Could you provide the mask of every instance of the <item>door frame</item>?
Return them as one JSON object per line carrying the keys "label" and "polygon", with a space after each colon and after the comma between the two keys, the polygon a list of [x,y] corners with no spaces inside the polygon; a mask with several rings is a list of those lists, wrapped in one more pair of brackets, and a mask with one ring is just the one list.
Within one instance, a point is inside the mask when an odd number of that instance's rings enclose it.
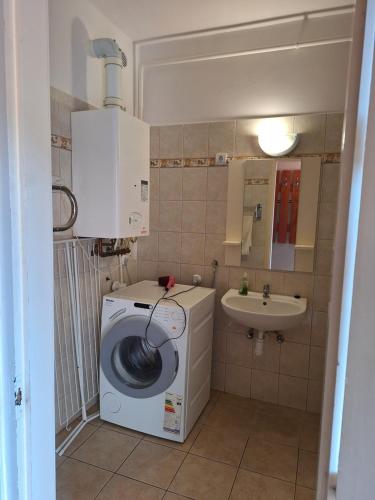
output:
{"label": "door frame", "polygon": [[[0,399],[2,410],[0,414],[0,438],[7,437],[2,443],[0,482],[4,485],[0,491],[1,499],[51,500],[55,498],[55,469],[54,362],[53,297],[53,259],[50,128],[49,31],[48,0],[0,0],[0,12],[2,28],[0,36],[0,73],[4,76],[3,87],[0,93],[0,106],[6,111],[0,115],[0,132],[7,151],[3,151],[2,160],[1,211],[1,219],[7,222],[0,226],[2,264],[7,263],[7,274],[1,273],[0,290],[1,309],[5,311],[0,320],[3,341],[0,345],[1,355],[8,362],[0,365]],[[19,388],[22,395],[21,405],[16,406],[14,394]]]}

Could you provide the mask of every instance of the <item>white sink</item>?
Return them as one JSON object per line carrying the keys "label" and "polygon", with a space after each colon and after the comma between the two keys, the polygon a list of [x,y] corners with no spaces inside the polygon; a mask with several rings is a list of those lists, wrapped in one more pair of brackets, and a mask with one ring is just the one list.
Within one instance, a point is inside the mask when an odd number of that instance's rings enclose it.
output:
{"label": "white sink", "polygon": [[296,298],[288,296],[270,294],[270,298],[263,298],[263,293],[250,292],[245,296],[240,295],[238,290],[231,289],[222,297],[221,301],[224,311],[232,318],[241,324],[262,331],[275,331],[288,329],[297,326],[302,322],[306,312],[307,302],[306,298]]}

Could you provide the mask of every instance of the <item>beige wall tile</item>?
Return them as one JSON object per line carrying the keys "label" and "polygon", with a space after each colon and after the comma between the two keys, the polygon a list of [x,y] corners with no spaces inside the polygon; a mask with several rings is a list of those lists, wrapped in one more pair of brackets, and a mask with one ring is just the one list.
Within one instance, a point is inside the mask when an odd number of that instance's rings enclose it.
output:
{"label": "beige wall tile", "polygon": [[279,372],[280,352],[280,344],[276,343],[275,336],[271,334],[267,334],[264,339],[264,343],[263,350],[262,354],[259,356],[255,354],[255,338],[254,340],[253,357],[252,366],[257,369],[264,370],[277,373]]}
{"label": "beige wall tile", "polygon": [[325,152],[330,153],[341,152],[341,147],[344,115],[341,113],[328,113],[327,116],[326,126],[325,143]]}
{"label": "beige wall tile", "polygon": [[197,157],[208,157],[208,123],[200,123],[198,124],[189,124],[183,126],[183,154],[184,158]]}
{"label": "beige wall tile", "polygon": [[182,134],[183,127],[179,125],[175,125],[171,126],[164,126],[159,128],[160,132],[160,159],[175,159],[182,158],[183,152],[183,132]]}
{"label": "beige wall tile", "polygon": [[264,154],[260,148],[258,142],[258,132],[260,120],[258,119],[243,119],[236,121],[235,144],[235,154],[242,156],[263,156]]}
{"label": "beige wall tile", "polygon": [[256,271],[255,276],[255,291],[262,291],[265,284],[270,284],[271,293],[280,294],[284,294],[284,289],[285,273],[277,272],[266,271],[260,270],[262,271]]}
{"label": "beige wall tile", "polygon": [[153,159],[159,159],[160,157],[160,128],[158,127],[154,126],[150,127],[150,158]]}
{"label": "beige wall tile", "polygon": [[330,293],[331,280],[329,276],[314,276],[314,300],[313,304],[314,306],[314,310],[321,311],[328,311],[328,305],[329,301]]}
{"label": "beige wall tile", "polygon": [[309,376],[310,379],[323,380],[324,375],[325,363],[325,349],[322,347],[312,346],[310,352]]}
{"label": "beige wall tile", "polygon": [[280,374],[279,381],[279,392],[278,403],[282,405],[303,410],[307,409],[306,408],[307,392],[307,380],[302,378],[298,378]]}
{"label": "beige wall tile", "polygon": [[324,347],[326,344],[327,334],[328,320],[326,312],[318,311],[314,311],[312,318],[312,328],[311,341],[311,345]]}
{"label": "beige wall tile", "polygon": [[326,202],[333,202],[337,200],[339,183],[340,169],[340,164],[323,164],[322,169],[321,199],[321,201]]}
{"label": "beige wall tile", "polygon": [[207,168],[203,167],[195,167],[191,168],[183,168],[183,200],[206,200],[207,182]]}
{"label": "beige wall tile", "polygon": [[171,275],[175,276],[177,282],[178,281],[180,280],[180,264],[175,262],[158,262],[158,276]]}
{"label": "beige wall tile", "polygon": [[246,271],[248,277],[249,285],[249,290],[255,290],[255,271],[250,270],[245,268],[235,267],[231,267],[229,271],[229,288],[234,289],[239,289],[240,285],[240,281]]}
{"label": "beige wall tile", "polygon": [[165,201],[182,200],[182,169],[178,168],[161,168],[159,175],[159,190],[160,200]]}
{"label": "beige wall tile", "polygon": [[61,182],[70,189],[72,189],[72,152],[64,149],[60,149],[60,172]]}
{"label": "beige wall tile", "polygon": [[60,164],[59,149],[52,146],[51,151],[51,160],[52,172],[52,176],[59,178],[60,176]]}
{"label": "beige wall tile", "polygon": [[[180,262],[181,254],[181,233],[173,232],[159,232],[159,261],[170,262]],[[148,260],[153,260],[151,259],[145,259]]]}
{"label": "beige wall tile", "polygon": [[226,202],[222,201],[207,201],[206,208],[206,233],[219,233],[223,234],[226,230]]}
{"label": "beige wall tile", "polygon": [[333,240],[318,240],[317,244],[316,255],[316,273],[322,275],[331,275],[331,271],[333,255]]}
{"label": "beige wall tile", "polygon": [[216,155],[216,153],[226,153],[230,156],[232,156],[234,152],[235,126],[235,121],[228,121],[226,122],[214,122],[209,124],[209,156],[211,157]]}
{"label": "beige wall tile", "polygon": [[228,167],[212,167],[208,169],[207,186],[207,200],[216,201],[227,201],[228,177]]}
{"label": "beige wall tile", "polygon": [[158,255],[158,232],[150,232],[150,235],[146,237],[140,237],[138,240],[138,256],[140,260],[149,261],[158,261],[159,256]]}
{"label": "beige wall tile", "polygon": [[158,231],[159,229],[159,224],[160,206],[160,202],[158,201],[154,201],[150,200],[150,231]]}
{"label": "beige wall tile", "polygon": [[323,387],[322,382],[317,380],[309,380],[308,385],[307,411],[314,413],[321,413]]}
{"label": "beige wall tile", "polygon": [[188,233],[182,233],[182,243],[181,262],[188,264],[195,264],[204,265],[204,256],[205,236],[204,234]]}
{"label": "beige wall tile", "polygon": [[210,265],[213,259],[216,259],[220,265],[224,265],[224,247],[223,243],[225,240],[225,234],[211,234],[207,233],[205,241],[205,264]]}
{"label": "beige wall tile", "polygon": [[177,232],[181,231],[182,211],[182,202],[178,201],[160,201],[159,210],[159,231],[168,231]]}
{"label": "beige wall tile", "polygon": [[307,304],[307,310],[305,315],[301,324],[295,327],[285,330],[283,330],[283,334],[286,341],[294,342],[307,345],[310,344],[311,333],[312,313],[312,307],[311,302]]}
{"label": "beige wall tile", "polygon": [[285,342],[281,345],[280,364],[280,373],[297,377],[303,377],[307,378],[309,370],[309,346],[307,345],[299,344],[291,342]]}
{"label": "beige wall tile", "polygon": [[213,361],[215,362],[219,362],[224,363],[227,361],[226,357],[226,352],[227,348],[226,347],[227,339],[226,335],[224,331],[216,330],[215,329],[213,336]]}
{"label": "beige wall tile", "polygon": [[182,210],[182,232],[199,233],[204,233],[205,231],[206,202],[202,201],[183,201]]}
{"label": "beige wall tile", "polygon": [[307,299],[311,300],[313,296],[313,276],[312,274],[292,272],[293,273],[285,273],[284,282],[284,286],[285,294],[288,295],[293,296],[297,294]]}
{"label": "beige wall tile", "polygon": [[160,169],[158,168],[150,168],[150,201],[158,201],[159,199],[159,177]]}
{"label": "beige wall tile", "polygon": [[225,391],[240,396],[250,398],[251,374],[251,369],[245,367],[233,365],[226,363]]}
{"label": "beige wall tile", "polygon": [[323,153],[324,151],[326,120],[326,114],[309,114],[303,115],[295,116],[294,123],[294,131],[300,134],[299,142],[294,152],[297,154],[300,153]]}
{"label": "beige wall tile", "polygon": [[201,265],[183,264],[181,266],[181,277],[180,279],[182,284],[187,284],[191,285],[192,283],[193,276],[194,274],[198,274],[203,277],[204,273],[204,266]]}
{"label": "beige wall tile", "polygon": [[225,363],[213,362],[212,367],[212,388],[218,390],[224,391],[225,387]]}
{"label": "beige wall tile", "polygon": [[233,365],[248,367],[252,367],[252,359],[253,341],[247,338],[246,334],[233,333],[229,333],[226,338],[227,340],[227,362]]}
{"label": "beige wall tile", "polygon": [[252,369],[251,382],[251,398],[262,401],[273,403],[277,403],[278,397],[278,383],[279,375],[275,373]]}
{"label": "beige wall tile", "polygon": [[336,222],[337,208],[335,203],[327,202],[322,202],[319,207],[318,222],[318,239],[333,239],[334,237],[335,226]]}
{"label": "beige wall tile", "polygon": [[158,263],[156,262],[149,262],[138,260],[138,277],[139,281],[148,280],[156,280],[158,276]]}

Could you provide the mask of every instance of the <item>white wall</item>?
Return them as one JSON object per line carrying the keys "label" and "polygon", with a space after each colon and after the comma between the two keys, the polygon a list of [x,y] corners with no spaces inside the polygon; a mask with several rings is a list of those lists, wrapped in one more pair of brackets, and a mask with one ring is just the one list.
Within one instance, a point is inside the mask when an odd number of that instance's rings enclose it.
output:
{"label": "white wall", "polygon": [[63,91],[95,106],[102,106],[104,91],[104,74],[103,61],[91,57],[88,53],[88,43],[90,39],[101,37],[115,38],[127,56],[128,66],[123,71],[123,93],[125,105],[128,111],[133,112],[133,52],[132,41],[87,0],[49,0],[50,16],[50,58],[51,86]]}
{"label": "white wall", "polygon": [[136,43],[136,113],[148,122],[155,125],[221,120],[253,116],[274,116],[323,112],[340,112],[344,111],[346,77],[351,34],[352,12],[344,11],[327,16],[313,17],[303,20],[292,19],[274,22],[267,25],[247,25],[240,28],[186,35]]}

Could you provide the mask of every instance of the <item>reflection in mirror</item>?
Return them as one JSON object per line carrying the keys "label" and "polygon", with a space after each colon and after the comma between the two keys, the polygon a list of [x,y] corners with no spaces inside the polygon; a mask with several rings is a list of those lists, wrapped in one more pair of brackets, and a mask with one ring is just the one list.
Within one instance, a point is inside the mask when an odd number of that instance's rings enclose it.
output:
{"label": "reflection in mirror", "polygon": [[313,269],[320,170],[320,161],[315,158],[303,159],[305,160],[284,158],[276,160],[251,160],[246,162],[244,166],[244,195],[242,227],[241,256],[241,265],[247,267],[279,270],[312,272]]}

